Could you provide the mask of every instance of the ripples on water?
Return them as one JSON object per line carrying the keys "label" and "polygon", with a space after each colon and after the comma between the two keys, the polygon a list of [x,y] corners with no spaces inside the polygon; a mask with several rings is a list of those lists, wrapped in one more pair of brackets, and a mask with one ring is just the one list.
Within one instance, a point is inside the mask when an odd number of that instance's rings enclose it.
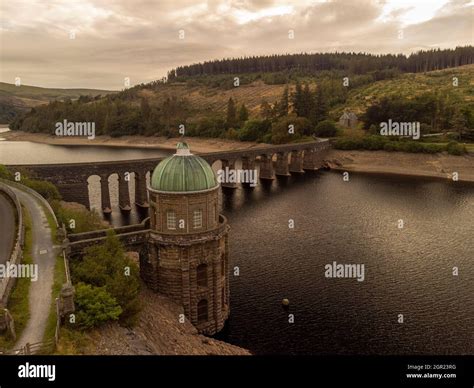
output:
{"label": "ripples on water", "polygon": [[[224,196],[224,209],[232,228],[230,236],[231,265],[240,267],[240,277],[231,277],[231,318],[221,338],[259,353],[312,354],[474,354],[474,188],[466,185],[421,179],[351,174],[351,182],[343,182],[339,173],[307,173],[303,176],[294,176],[254,190],[241,188]],[[324,265],[334,261],[341,263],[365,263],[365,282],[359,282],[355,279],[328,279],[324,277]],[[290,298],[290,308],[287,313],[281,306],[281,298]],[[459,277],[452,276],[452,266],[459,266]],[[294,314],[295,324],[288,324],[288,313]],[[295,221],[295,230],[288,229],[288,219]],[[398,219],[404,219],[405,229],[398,229]],[[405,323],[397,324],[398,314],[403,314]]]}

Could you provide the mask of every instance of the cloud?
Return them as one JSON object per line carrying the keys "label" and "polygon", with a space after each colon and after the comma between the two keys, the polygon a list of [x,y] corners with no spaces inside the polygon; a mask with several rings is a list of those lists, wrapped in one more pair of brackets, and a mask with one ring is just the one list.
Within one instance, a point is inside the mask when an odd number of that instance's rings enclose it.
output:
{"label": "cloud", "polygon": [[[84,0],[76,2],[58,0],[53,2],[21,1],[0,3],[1,52],[2,62],[0,78],[3,82],[13,82],[16,76],[21,76],[23,84],[53,87],[80,87],[121,89],[124,77],[130,77],[132,84],[151,81],[162,77],[173,67],[217,58],[264,54],[331,51],[358,51],[378,53],[398,52],[409,53],[421,48],[438,47],[444,48],[472,44],[472,7],[467,0],[435,0],[437,7],[428,8],[424,2],[362,0],[355,2],[345,0],[323,1],[303,0],[290,3],[278,0],[240,0],[196,2],[192,0],[166,0],[157,2],[149,0]],[[182,28],[186,37],[181,40],[178,35]],[[294,30],[294,39],[289,39],[289,29]],[[399,39],[399,30],[403,30],[403,39]],[[76,39],[69,39],[73,30]]]}

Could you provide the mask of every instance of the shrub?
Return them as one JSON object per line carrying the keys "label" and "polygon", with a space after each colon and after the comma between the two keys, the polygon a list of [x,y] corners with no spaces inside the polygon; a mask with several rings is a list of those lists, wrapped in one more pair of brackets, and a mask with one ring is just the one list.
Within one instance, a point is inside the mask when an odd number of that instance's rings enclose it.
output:
{"label": "shrub", "polygon": [[127,324],[132,324],[139,309],[138,295],[140,287],[138,266],[126,255],[119,240],[112,230],[110,231],[104,243],[97,245],[88,248],[82,261],[72,266],[72,270],[73,280],[90,284],[96,287],[104,287],[116,300],[122,309],[120,316],[121,322]]}
{"label": "shrub", "polygon": [[416,153],[423,152],[423,150],[424,148],[422,143],[420,143],[413,141],[403,142],[403,149],[405,152]]}
{"label": "shrub", "polygon": [[41,195],[49,202],[56,200],[60,200],[61,196],[56,186],[50,182],[32,179],[28,178],[24,178],[21,183],[36,191]]}
{"label": "shrub", "polygon": [[0,165],[0,178],[5,179],[10,179],[12,178],[12,174],[11,173],[4,165]]}
{"label": "shrub", "polygon": [[96,287],[82,283],[78,283],[75,287],[75,304],[77,309],[76,318],[77,326],[83,329],[89,329],[100,325],[109,320],[117,320],[122,312],[121,308],[114,297],[109,294],[104,287]]}
{"label": "shrub", "polygon": [[370,136],[363,139],[362,148],[369,150],[380,150],[384,149],[384,145],[387,141],[388,140],[380,136]]}
{"label": "shrub", "polygon": [[244,126],[242,128],[239,133],[239,140],[244,141],[261,141],[267,132],[268,133],[270,131],[271,123],[267,120],[259,120],[253,119],[245,122]]}
{"label": "shrub", "polygon": [[[105,228],[101,218],[95,210],[90,211],[83,207],[72,208],[68,204],[64,204],[56,200],[51,203],[51,205],[54,211],[60,224],[62,223],[66,226],[68,233],[81,233]],[[70,222],[73,219],[76,227],[72,228]]]}
{"label": "shrub", "polygon": [[315,128],[315,132],[316,136],[325,137],[332,137],[336,136],[337,132],[337,130],[336,126],[334,122],[330,120],[324,120],[317,124]]}
{"label": "shrub", "polygon": [[433,153],[437,153],[443,151],[444,149],[443,145],[433,144],[424,144],[423,147],[423,152],[432,154]]}
{"label": "shrub", "polygon": [[362,147],[362,143],[360,139],[356,138],[344,138],[340,139],[337,139],[334,143],[334,147],[337,149],[346,150],[350,150],[361,149]]}
{"label": "shrub", "polygon": [[466,151],[465,147],[462,145],[454,141],[452,141],[448,143],[446,147],[447,152],[452,155],[461,155],[465,153]]}

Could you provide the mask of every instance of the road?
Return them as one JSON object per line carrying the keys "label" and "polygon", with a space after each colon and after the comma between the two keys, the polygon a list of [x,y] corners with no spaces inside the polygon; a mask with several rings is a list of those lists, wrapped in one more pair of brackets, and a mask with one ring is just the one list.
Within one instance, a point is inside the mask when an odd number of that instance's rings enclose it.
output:
{"label": "road", "polygon": [[11,201],[4,195],[0,193],[0,260],[0,264],[5,264],[10,257],[15,239],[16,230],[15,219],[15,209]]}
{"label": "road", "polygon": [[33,196],[16,188],[11,187],[17,195],[20,201],[26,208],[31,216],[32,224],[32,253],[33,263],[38,265],[38,280],[31,283],[29,294],[29,302],[30,318],[23,332],[13,348],[18,349],[26,345],[42,341],[51,307],[52,297],[52,286],[54,279],[54,270],[56,258],[56,254],[52,239],[51,232],[46,216],[45,211],[37,199]]}

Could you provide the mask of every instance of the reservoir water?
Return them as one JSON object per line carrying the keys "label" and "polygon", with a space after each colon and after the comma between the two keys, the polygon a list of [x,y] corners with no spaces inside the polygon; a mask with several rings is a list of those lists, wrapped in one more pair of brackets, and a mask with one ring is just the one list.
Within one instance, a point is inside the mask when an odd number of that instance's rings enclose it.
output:
{"label": "reservoir water", "polygon": [[[340,172],[309,172],[249,188],[222,191],[222,208],[230,223],[231,315],[225,330],[217,336],[231,343],[245,347],[258,354],[474,354],[474,186],[457,182],[378,175],[351,174],[349,182],[343,182]],[[0,142],[0,163],[11,163],[12,151],[17,163],[52,163],[91,160],[112,160],[157,157],[156,151],[137,149],[45,146],[32,143],[22,143],[22,149],[13,151],[12,142]],[[365,264],[365,280],[325,278],[325,265],[335,262],[345,264]],[[145,215],[134,212],[127,220],[115,208],[111,221],[116,225],[139,220]],[[288,309],[282,308],[281,301],[287,297],[291,303]],[[399,229],[399,220],[403,220],[403,228]]]}

